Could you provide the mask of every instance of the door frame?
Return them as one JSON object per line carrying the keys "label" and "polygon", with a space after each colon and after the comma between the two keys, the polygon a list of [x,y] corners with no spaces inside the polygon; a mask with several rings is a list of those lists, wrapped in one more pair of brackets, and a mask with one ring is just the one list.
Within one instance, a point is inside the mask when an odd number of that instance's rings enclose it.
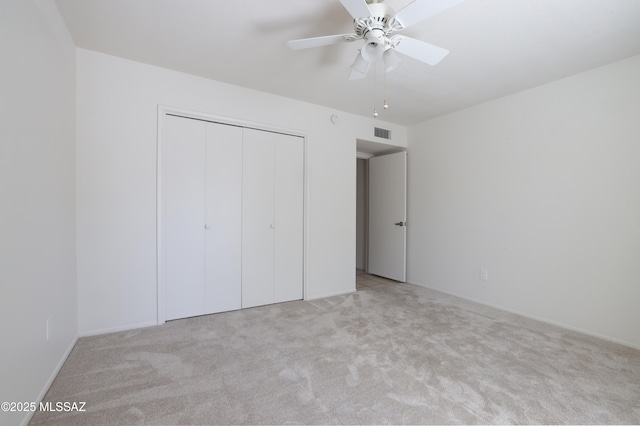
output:
{"label": "door frame", "polygon": [[[364,173],[363,180],[364,180],[362,189],[363,193],[363,213],[362,218],[363,234],[362,238],[363,250],[363,272],[368,273],[369,229],[368,231],[369,209],[369,159],[375,155],[357,152],[356,161],[362,160],[364,168],[363,175]],[[357,189],[356,196],[358,195],[358,187]],[[358,226],[357,221],[355,226]]]}
{"label": "door frame", "polygon": [[[364,272],[369,274],[369,188],[369,161],[371,158],[402,152],[408,153],[408,149],[406,147],[385,143],[357,139],[355,143],[364,142],[370,144],[379,145],[378,149],[371,150],[369,146],[361,150],[359,146],[356,152],[356,160],[360,159],[365,160],[366,165],[365,180],[365,210],[364,214],[365,218],[365,233],[364,238],[365,250],[365,267]],[[409,249],[405,241],[405,251]],[[404,177],[408,180],[408,175]]]}
{"label": "door frame", "polygon": [[163,217],[162,213],[163,201],[163,178],[164,168],[163,163],[165,117],[169,115],[240,127],[301,137],[303,141],[303,254],[303,274],[302,278],[303,292],[303,300],[307,299],[308,229],[308,180],[307,176],[308,164],[308,135],[305,131],[235,118],[222,116],[159,104],[157,108],[157,133],[156,156],[156,293],[157,325],[165,324],[165,286],[163,270],[164,265],[163,246]]}

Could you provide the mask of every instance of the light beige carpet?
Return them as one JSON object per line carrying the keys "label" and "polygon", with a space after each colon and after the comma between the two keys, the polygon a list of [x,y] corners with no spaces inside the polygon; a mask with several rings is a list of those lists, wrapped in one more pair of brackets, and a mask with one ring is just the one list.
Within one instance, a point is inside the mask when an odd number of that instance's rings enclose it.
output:
{"label": "light beige carpet", "polygon": [[44,401],[86,401],[86,412],[76,413],[36,412],[31,424],[422,424],[477,424],[640,423],[640,351],[513,315],[405,283],[368,288],[357,293],[308,302],[301,301],[175,321],[157,327],[80,339],[46,396]]}

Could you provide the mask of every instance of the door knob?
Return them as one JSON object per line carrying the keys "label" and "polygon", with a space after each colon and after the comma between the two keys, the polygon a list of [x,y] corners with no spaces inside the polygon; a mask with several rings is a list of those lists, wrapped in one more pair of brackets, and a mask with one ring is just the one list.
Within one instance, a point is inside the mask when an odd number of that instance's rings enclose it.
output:
{"label": "door knob", "polygon": [[204,225],[205,230],[211,229],[209,228],[211,227],[207,224]]}
{"label": "door knob", "polygon": [[406,222],[402,221],[395,223],[395,225],[403,227],[406,226]]}

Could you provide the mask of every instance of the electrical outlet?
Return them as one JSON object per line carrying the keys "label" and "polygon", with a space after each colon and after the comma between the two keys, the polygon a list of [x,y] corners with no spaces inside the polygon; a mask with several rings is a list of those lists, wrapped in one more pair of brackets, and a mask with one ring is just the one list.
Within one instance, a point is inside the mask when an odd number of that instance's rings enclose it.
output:
{"label": "electrical outlet", "polygon": [[49,341],[51,337],[52,327],[52,317],[51,317],[46,320],[46,341]]}
{"label": "electrical outlet", "polygon": [[480,268],[480,280],[484,281],[488,281],[488,270]]}

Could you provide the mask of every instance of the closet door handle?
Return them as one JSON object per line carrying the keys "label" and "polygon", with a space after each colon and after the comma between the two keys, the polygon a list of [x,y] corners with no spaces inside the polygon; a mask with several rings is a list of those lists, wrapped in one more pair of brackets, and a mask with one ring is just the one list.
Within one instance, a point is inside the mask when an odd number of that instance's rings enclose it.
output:
{"label": "closet door handle", "polygon": [[206,224],[204,226],[205,231],[206,230],[210,229],[210,225]]}
{"label": "closet door handle", "polygon": [[399,221],[401,222],[395,223],[395,225],[403,227],[406,226],[406,222],[402,221]]}

